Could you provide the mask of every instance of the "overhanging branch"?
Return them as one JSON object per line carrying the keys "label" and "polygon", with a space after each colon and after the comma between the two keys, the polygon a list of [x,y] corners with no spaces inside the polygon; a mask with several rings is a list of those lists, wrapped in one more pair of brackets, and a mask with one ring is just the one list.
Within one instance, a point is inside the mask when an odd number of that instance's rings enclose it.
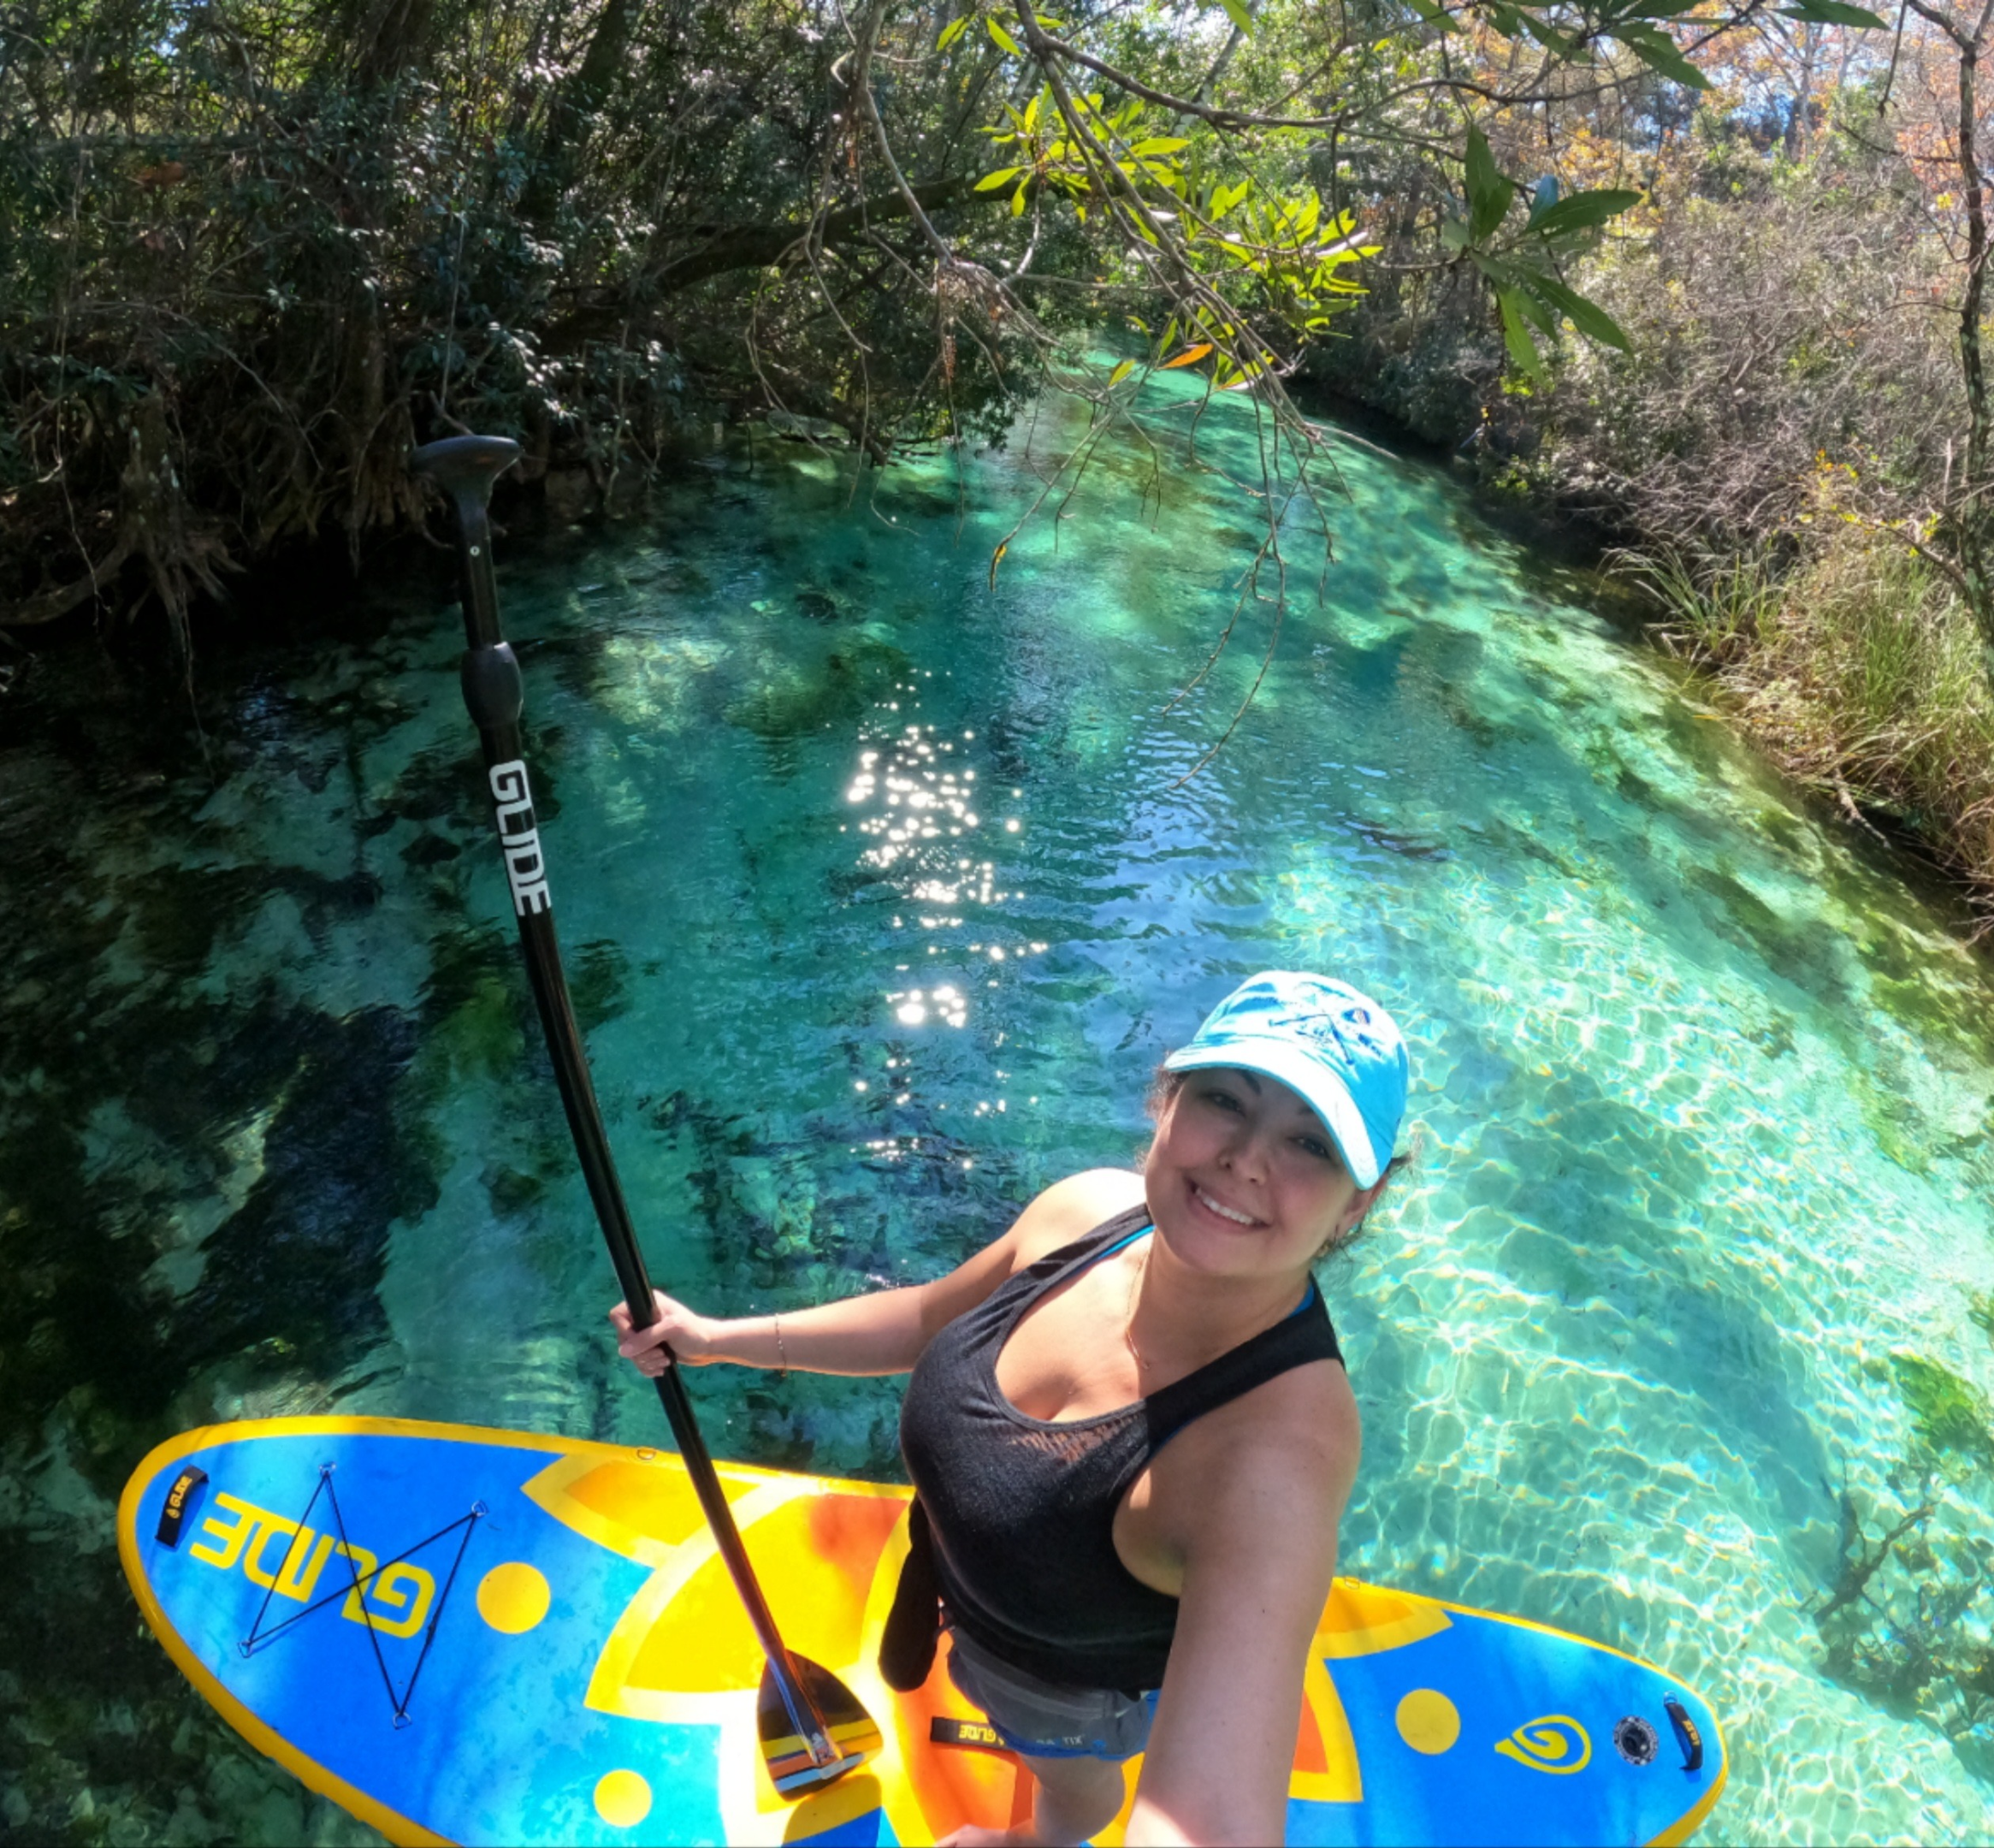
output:
{"label": "overhanging branch", "polygon": [[[802,218],[770,225],[737,227],[719,231],[679,258],[668,260],[626,287],[589,299],[549,322],[542,343],[547,352],[570,352],[587,341],[618,334],[642,310],[715,276],[737,270],[770,267],[814,237],[821,246],[865,242],[870,227],[909,216],[907,197],[895,190],[825,215],[821,219]],[[926,211],[941,210],[970,201],[1009,204],[1006,193],[977,194],[973,177],[961,175],[913,185],[908,191]]]}
{"label": "overhanging branch", "polygon": [[[861,239],[867,224],[910,216],[910,199],[923,213],[944,210],[975,198],[975,181],[967,175],[910,186],[904,195],[897,187],[873,198],[826,213],[820,222],[805,219],[765,226],[744,227],[722,232],[697,249],[660,268],[648,284],[654,294],[674,293],[713,276],[738,269],[766,267],[776,263],[817,226],[817,236],[827,245]],[[991,194],[991,203],[1000,202],[998,194]]]}

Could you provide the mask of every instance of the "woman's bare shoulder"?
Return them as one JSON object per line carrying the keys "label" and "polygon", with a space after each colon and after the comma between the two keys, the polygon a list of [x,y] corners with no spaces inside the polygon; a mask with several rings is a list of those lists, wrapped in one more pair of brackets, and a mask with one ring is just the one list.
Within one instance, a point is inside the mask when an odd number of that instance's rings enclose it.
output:
{"label": "woman's bare shoulder", "polygon": [[1014,1226],[1015,1263],[1021,1268],[1075,1240],[1118,1214],[1143,1203],[1145,1196],[1142,1175],[1128,1169],[1099,1168],[1069,1176],[1045,1188],[1030,1202]]}
{"label": "woman's bare shoulder", "polygon": [[1332,1534],[1352,1486],[1361,1456],[1363,1421],[1346,1370],[1340,1361],[1324,1360],[1293,1368],[1199,1418],[1151,1466],[1175,1527],[1186,1540],[1223,1504],[1253,1507],[1278,1485],[1279,1498],[1296,1511],[1327,1514]]}

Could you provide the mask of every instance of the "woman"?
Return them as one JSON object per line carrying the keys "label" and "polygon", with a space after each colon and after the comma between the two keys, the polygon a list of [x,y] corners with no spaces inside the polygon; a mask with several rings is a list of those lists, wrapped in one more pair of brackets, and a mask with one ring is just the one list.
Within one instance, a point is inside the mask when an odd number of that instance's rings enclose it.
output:
{"label": "woman", "polygon": [[[1310,1266],[1352,1233],[1384,1186],[1405,1103],[1409,1074],[1402,1039],[1385,1010],[1344,983],[1276,971],[1244,983],[1164,1064],[1152,1102],[1157,1129],[1141,1173],[1092,1170],[1047,1188],[1002,1236],[943,1279],[774,1316],[719,1321],[659,1295],[660,1320],[634,1333],[624,1305],[612,1312],[623,1354],[654,1376],[666,1342],[681,1359],[861,1375],[912,1371],[902,1413],[902,1451],[929,1530],[956,1685],[1021,1755],[1037,1781],[1030,1828],[1010,1834],[964,1829],[954,1841],[1079,1843],[1114,1817],[1124,1797],[1120,1761],[1146,1750],[1127,1841],[1269,1844],[1281,1839],[1308,1650],[1334,1573],[1336,1530],[1359,1460],[1359,1415]],[[896,1625],[925,1601],[904,1579]]]}

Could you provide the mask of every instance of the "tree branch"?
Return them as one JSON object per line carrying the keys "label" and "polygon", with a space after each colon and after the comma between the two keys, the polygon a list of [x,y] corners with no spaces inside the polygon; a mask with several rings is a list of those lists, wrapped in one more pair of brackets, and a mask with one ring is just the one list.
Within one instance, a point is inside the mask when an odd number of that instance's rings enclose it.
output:
{"label": "tree branch", "polygon": [[[804,219],[772,225],[737,228],[720,234],[688,257],[663,264],[650,280],[650,288],[658,294],[676,293],[727,270],[773,265],[817,226],[819,240],[824,244],[863,241],[867,224],[917,215],[928,235],[937,236],[925,215],[976,199],[974,179],[966,175],[913,185],[903,182],[888,192],[825,214],[820,221]],[[993,192],[990,202],[1008,204],[1008,198]]]}
{"label": "tree branch", "polygon": [[86,575],[68,585],[0,607],[0,628],[32,626],[53,621],[101,594],[115,578],[133,549],[129,539],[121,539],[104,559],[90,566]]}

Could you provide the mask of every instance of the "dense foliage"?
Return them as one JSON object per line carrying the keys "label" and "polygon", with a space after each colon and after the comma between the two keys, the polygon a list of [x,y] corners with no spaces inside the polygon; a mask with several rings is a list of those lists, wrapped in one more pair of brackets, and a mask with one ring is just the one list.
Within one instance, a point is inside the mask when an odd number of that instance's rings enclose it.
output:
{"label": "dense foliage", "polygon": [[598,503],[749,418],[880,465],[907,444],[996,438],[1033,391],[1071,388],[1095,403],[1092,435],[1052,469],[1051,496],[1129,419],[1144,366],[1191,366],[1258,407],[1275,478],[1241,596],[1280,593],[1283,513],[1317,491],[1318,440],[1285,382],[1303,367],[1464,451],[1500,486],[1595,519],[1632,544],[1682,643],[1730,678],[1745,715],[1804,775],[1920,826],[1959,869],[1994,891],[1987,646],[1994,638],[1994,431],[1979,349],[1986,243],[1976,72],[1985,22],[1913,3],[1893,35],[1847,0],[1439,4],[1437,0],[1096,0],[1061,17],[991,0],[845,9],[837,0],[21,0],[0,44],[0,626],[90,609],[163,612],[184,643],[188,607],[228,571],[315,535],[343,536],[348,554],[422,516],[405,464],[412,442],[466,424],[519,436],[529,483]]}
{"label": "dense foliage", "polygon": [[1382,218],[1435,203],[1446,264],[1477,266],[1522,361],[1564,313],[1599,338],[1618,337],[1560,274],[1633,191],[1529,201],[1498,166],[1477,118],[1530,105],[1568,68],[1610,89],[1686,72],[1664,0],[1485,9],[1535,49],[1494,79],[1463,50],[1481,16],[1418,0],[1228,0],[1211,8],[1092,3],[1066,18],[957,0],[847,13],[837,0],[21,0],[0,44],[0,610],[18,626],[91,604],[163,608],[182,637],[189,601],[228,567],[324,529],[361,540],[418,512],[403,461],[412,441],[467,423],[522,437],[531,477],[586,469],[598,494],[752,414],[885,461],[897,445],[996,430],[1048,376],[1092,392],[1111,426],[1126,407],[1075,356],[1104,331],[1145,339],[1151,363],[1194,364],[1267,406],[1305,478],[1311,440],[1280,380],[1358,292],[1351,274]]}

